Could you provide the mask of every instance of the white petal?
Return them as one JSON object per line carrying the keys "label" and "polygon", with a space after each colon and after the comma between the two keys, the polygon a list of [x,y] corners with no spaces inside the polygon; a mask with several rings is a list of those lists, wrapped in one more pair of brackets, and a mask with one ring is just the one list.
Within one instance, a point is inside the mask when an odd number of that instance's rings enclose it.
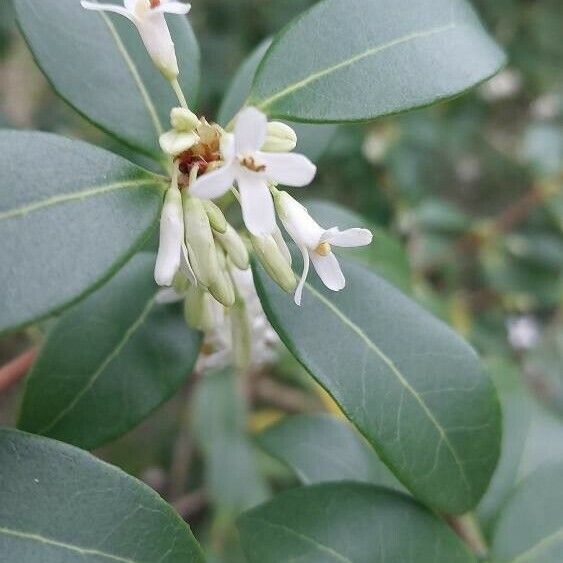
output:
{"label": "white petal", "polygon": [[234,159],[235,155],[235,139],[233,134],[228,133],[224,133],[221,137],[220,142],[220,147],[221,155],[224,161],[230,161]]}
{"label": "white petal", "polygon": [[155,268],[155,280],[158,285],[163,286],[171,286],[180,266],[181,260],[181,250],[184,237],[184,229],[182,208],[180,191],[176,188],[170,188],[167,193],[161,215],[160,230],[160,240],[158,253]]}
{"label": "white petal", "polygon": [[341,291],[346,285],[345,279],[338,261],[334,254],[330,253],[326,256],[321,256],[315,252],[311,252],[310,256],[316,271],[326,287],[334,291]]}
{"label": "white petal", "polygon": [[198,178],[194,184],[189,189],[189,193],[194,196],[203,199],[214,199],[221,196],[231,188],[235,179],[235,167],[234,163],[229,163],[212,172],[205,174]]}
{"label": "white petal", "polygon": [[316,248],[321,242],[321,238],[325,231],[310,215],[305,207],[297,201],[286,192],[279,192],[276,200],[278,208],[278,213],[286,230],[298,246],[305,246],[312,250]]}
{"label": "white petal", "polygon": [[241,111],[238,115],[234,131],[235,139],[235,149],[237,155],[244,155],[258,151],[264,145],[267,134],[267,118],[263,113],[253,107],[249,107]]}
{"label": "white petal", "polygon": [[179,73],[178,65],[173,41],[167,24],[164,15],[151,10],[149,14],[138,21],[137,26],[144,44],[151,58],[155,64],[164,75],[171,80],[177,77]]}
{"label": "white petal", "polygon": [[185,133],[180,133],[174,130],[172,130],[160,135],[159,142],[162,150],[169,155],[176,156],[186,151],[196,144],[199,140],[199,136],[195,132]]}
{"label": "white petal", "polygon": [[239,188],[243,218],[247,228],[254,236],[264,236],[272,234],[276,228],[275,213],[273,200],[264,177],[257,173],[241,171],[237,177],[237,183]]}
{"label": "white petal", "polygon": [[133,12],[122,6],[111,4],[100,4],[96,2],[92,2],[83,0],[81,2],[82,7],[88,10],[100,11],[104,11],[116,13],[123,16],[127,18],[134,23],[137,24],[137,21],[132,13]]}
{"label": "white petal", "polygon": [[191,8],[191,5],[176,1],[166,0],[161,0],[161,5],[153,9],[153,12],[169,13],[173,14],[184,15],[188,14]]}
{"label": "white petal", "polygon": [[265,163],[266,167],[266,174],[270,180],[289,186],[298,187],[302,187],[311,183],[315,177],[317,168],[312,162],[303,155],[286,153],[264,153],[260,152],[258,156],[258,160]]}
{"label": "white petal", "polygon": [[300,247],[301,252],[303,257],[304,267],[303,271],[302,276],[298,285],[295,292],[294,299],[295,303],[301,307],[303,290],[309,273],[310,267],[310,258],[308,250],[304,247]]}
{"label": "white petal", "polygon": [[332,229],[326,232],[322,239],[323,242],[327,242],[334,246],[350,248],[351,247],[367,246],[373,241],[373,235],[369,230],[361,228],[353,228],[344,231],[340,231],[337,229]]}
{"label": "white petal", "polygon": [[175,289],[171,287],[167,287],[158,291],[156,298],[156,302],[162,305],[176,303],[184,300],[184,296],[177,293]]}
{"label": "white petal", "polygon": [[192,267],[189,261],[189,256],[187,247],[184,241],[182,242],[181,257],[180,266],[180,270],[186,277],[191,284],[197,286],[198,282]]}

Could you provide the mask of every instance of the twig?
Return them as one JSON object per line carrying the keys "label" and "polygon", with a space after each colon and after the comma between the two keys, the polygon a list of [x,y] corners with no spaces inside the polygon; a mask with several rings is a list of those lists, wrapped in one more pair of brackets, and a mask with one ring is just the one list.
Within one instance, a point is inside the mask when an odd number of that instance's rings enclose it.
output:
{"label": "twig", "polygon": [[31,367],[37,355],[38,349],[34,347],[28,350],[0,368],[0,393],[2,393],[25,376]]}
{"label": "twig", "polygon": [[454,530],[467,544],[478,557],[483,559],[487,557],[489,550],[485,539],[478,521],[473,513],[469,513],[462,516],[456,517],[448,517],[447,520],[450,525]]}

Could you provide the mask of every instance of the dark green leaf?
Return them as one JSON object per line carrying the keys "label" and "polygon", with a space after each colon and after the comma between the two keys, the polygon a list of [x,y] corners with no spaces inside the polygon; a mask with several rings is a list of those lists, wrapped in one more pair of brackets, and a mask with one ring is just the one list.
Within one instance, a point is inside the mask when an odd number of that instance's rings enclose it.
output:
{"label": "dark green leaf", "polygon": [[374,451],[354,427],[345,421],[327,413],[316,415],[303,415],[288,417],[262,433],[258,438],[259,445],[268,453],[284,463],[294,471],[302,483],[307,485],[325,482],[346,480],[370,483],[389,487],[398,490],[404,490],[402,486],[379,459]]}
{"label": "dark green leaf", "polygon": [[208,374],[202,382],[195,399],[194,418],[194,432],[204,452],[206,465],[206,484],[216,506],[230,517],[235,517],[242,511],[264,501],[268,496],[267,487],[258,473],[253,450],[246,435],[246,407],[240,383],[230,371],[226,370],[213,374]]}
{"label": "dark green leaf", "polygon": [[259,67],[248,103],[262,109],[271,117],[310,122],[334,122],[361,121],[426,105],[455,96],[493,75],[505,62],[504,55],[484,30],[472,8],[463,0],[397,0],[390,2],[383,0],[324,0],[287,27],[274,42]]}
{"label": "dark green leaf", "polygon": [[494,561],[517,563],[560,563],[563,550],[563,464],[559,463],[542,467],[523,481],[504,507],[496,527],[493,545]]}
{"label": "dark green leaf", "polygon": [[165,186],[160,177],[153,175],[110,153],[78,141],[41,133],[2,131],[0,135],[0,250],[3,259],[0,268],[0,333],[21,327],[61,310],[104,282],[123,265],[151,233],[158,221]]}
{"label": "dark green leaf", "polygon": [[403,495],[371,485],[355,483],[325,484],[293,490],[277,496],[274,500],[243,515],[239,522],[241,540],[249,563],[285,563],[289,561],[304,563],[383,563],[407,562],[426,563],[468,563],[476,561],[464,545],[444,523],[424,508]]}
{"label": "dark green leaf", "polygon": [[28,380],[19,425],[21,429],[55,438],[88,449],[97,447],[133,428],[176,391],[185,381],[197,359],[201,336],[186,328],[181,308],[156,304],[157,288],[153,281],[154,255],[140,254],[105,286],[76,307],[64,314],[51,331]]}
{"label": "dark green leaf", "polygon": [[343,262],[349,288],[337,294],[327,291],[313,275],[305,290],[302,309],[294,306],[290,297],[276,286],[260,267],[255,267],[255,282],[268,318],[288,348],[329,393],[375,448],[383,461],[417,498],[444,512],[462,513],[475,506],[485,491],[498,460],[500,441],[500,413],[498,401],[491,382],[482,372],[475,351],[453,332],[380,278],[359,264]]}
{"label": "dark green leaf", "polygon": [[[235,76],[224,99],[220,109],[218,118],[219,122],[226,126],[244,105],[251,88],[257,68],[271,44],[271,40],[267,40],[258,46],[243,64]],[[337,128],[332,125],[311,125],[299,124],[290,124],[296,132],[298,139],[297,152],[307,155],[311,160],[317,160],[325,151],[333,138]]]}
{"label": "dark green leaf", "polygon": [[202,551],[185,523],[156,493],[142,483],[111,466],[76,448],[47,439],[3,428],[0,432],[0,552],[5,563],[102,563],[111,561],[125,563],[204,563]]}
{"label": "dark green leaf", "polygon": [[342,229],[361,227],[371,230],[374,234],[374,243],[366,247],[348,250],[336,250],[343,253],[348,257],[362,260],[381,276],[407,293],[411,292],[411,273],[408,255],[400,241],[382,228],[371,223],[361,216],[345,208],[325,200],[308,200],[305,204],[315,219],[328,228],[336,226]]}
{"label": "dark green leaf", "polygon": [[[158,136],[169,127],[169,112],[178,102],[169,84],[152,63],[133,24],[121,16],[84,10],[78,0],[14,0],[18,21],[23,34],[37,62],[55,90],[78,111],[102,129],[142,152],[154,155],[160,154]],[[199,79],[199,53],[196,39],[186,17],[172,16],[168,21],[176,46],[180,70],[180,82],[190,102],[196,96]]]}

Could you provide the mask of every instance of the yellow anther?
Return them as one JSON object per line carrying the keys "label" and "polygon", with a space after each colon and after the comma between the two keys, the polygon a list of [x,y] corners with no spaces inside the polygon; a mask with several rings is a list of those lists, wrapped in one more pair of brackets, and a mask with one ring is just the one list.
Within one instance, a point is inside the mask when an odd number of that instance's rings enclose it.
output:
{"label": "yellow anther", "polygon": [[315,250],[315,253],[323,257],[324,257],[328,256],[331,252],[332,251],[331,246],[328,242],[324,242],[320,244],[319,244]]}
{"label": "yellow anther", "polygon": [[240,159],[241,165],[252,171],[257,172],[264,172],[267,166],[258,164],[255,159],[251,155],[246,157]]}

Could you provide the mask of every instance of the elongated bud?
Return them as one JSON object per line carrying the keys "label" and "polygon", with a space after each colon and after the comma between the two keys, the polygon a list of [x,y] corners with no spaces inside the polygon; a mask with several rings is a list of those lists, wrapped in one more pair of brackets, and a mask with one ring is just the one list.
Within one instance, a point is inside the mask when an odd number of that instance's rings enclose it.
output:
{"label": "elongated bud", "polygon": [[289,293],[293,292],[298,284],[294,273],[290,265],[279,248],[276,242],[272,236],[267,236],[261,237],[251,236],[251,241],[257,257],[270,277],[285,291]]}
{"label": "elongated bud", "polygon": [[186,322],[190,327],[204,332],[208,332],[214,329],[215,322],[210,294],[200,287],[191,286],[187,292],[184,304],[184,314]]}
{"label": "elongated bud", "polygon": [[216,300],[227,308],[229,308],[233,306],[235,302],[235,289],[232,281],[227,269],[227,262],[223,250],[217,246],[217,258],[219,265],[219,275],[211,284],[208,289],[211,294]]}
{"label": "elongated bud", "polygon": [[266,140],[262,148],[263,151],[270,152],[289,152],[294,150],[297,144],[297,136],[295,132],[291,127],[281,122],[269,122],[267,128],[267,135]]}
{"label": "elongated bud", "polygon": [[215,237],[227,254],[229,258],[236,267],[241,270],[246,270],[249,266],[249,256],[248,251],[244,242],[240,236],[230,224],[227,224],[226,232],[224,234],[216,233]]}
{"label": "elongated bud", "polygon": [[155,269],[155,280],[158,285],[163,286],[171,286],[180,267],[182,242],[184,235],[184,225],[182,209],[182,199],[180,191],[177,187],[171,187],[166,194],[161,216],[160,229],[160,238],[159,249]]}
{"label": "elongated bud", "polygon": [[210,200],[202,200],[203,204],[213,231],[223,234],[227,231],[227,221],[220,208]]}
{"label": "elongated bud", "polygon": [[176,107],[171,110],[170,119],[171,124],[174,130],[178,132],[190,132],[197,128],[200,122],[199,118],[187,108]]}
{"label": "elongated bud", "polygon": [[251,329],[245,301],[239,294],[234,305],[230,311],[231,325],[231,336],[234,364],[237,369],[245,371],[250,367],[252,355],[252,344]]}
{"label": "elongated bud", "polygon": [[216,252],[212,230],[208,218],[201,200],[185,195],[182,197],[184,217],[185,231],[185,241],[188,252],[189,263],[197,280],[204,288],[208,288],[213,284],[222,279]]}

